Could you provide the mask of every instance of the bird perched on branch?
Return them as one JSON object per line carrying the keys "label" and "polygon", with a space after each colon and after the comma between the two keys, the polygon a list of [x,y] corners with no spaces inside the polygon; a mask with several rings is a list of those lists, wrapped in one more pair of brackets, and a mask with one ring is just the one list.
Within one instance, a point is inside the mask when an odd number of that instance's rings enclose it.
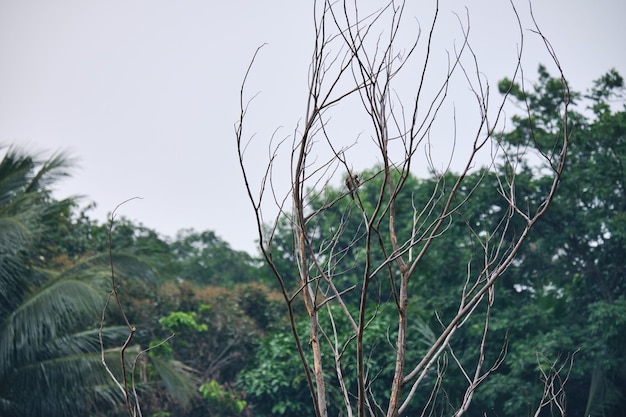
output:
{"label": "bird perched on branch", "polygon": [[350,194],[352,199],[354,199],[356,195],[357,188],[358,188],[360,184],[360,180],[358,175],[351,175],[349,173],[345,180],[345,184]]}

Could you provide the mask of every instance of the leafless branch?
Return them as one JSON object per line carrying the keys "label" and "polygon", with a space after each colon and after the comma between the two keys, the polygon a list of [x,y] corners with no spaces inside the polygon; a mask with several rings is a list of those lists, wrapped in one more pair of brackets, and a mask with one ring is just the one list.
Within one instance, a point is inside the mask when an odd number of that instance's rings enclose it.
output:
{"label": "leafless branch", "polygon": [[[490,84],[479,68],[479,56],[471,45],[469,10],[463,19],[457,15],[462,41],[447,57],[447,69],[435,78],[433,58],[440,14],[439,3],[435,0],[427,37],[422,37],[421,27],[408,43],[403,36],[408,3],[392,0],[373,10],[354,1],[314,1],[314,43],[309,67],[306,110],[292,132],[290,148],[270,137],[267,166],[257,185],[252,183],[246,156],[249,142],[257,136],[244,134],[244,124],[252,99],[246,99],[245,86],[259,50],[254,55],[244,77],[240,94],[241,115],[235,129],[241,172],[258,227],[261,253],[276,277],[289,312],[290,323],[317,417],[328,416],[325,367],[335,370],[347,415],[398,417],[414,401],[418,387],[430,382],[431,394],[420,414],[434,415],[449,354],[467,382],[464,398],[454,413],[459,416],[466,412],[479,385],[498,369],[506,353],[506,345],[490,366],[485,365],[492,304],[497,291],[497,282],[513,262],[528,234],[547,209],[556,191],[563,170],[569,136],[566,126],[556,139],[553,148],[541,154],[552,170],[552,184],[545,198],[533,207],[519,200],[516,180],[521,162],[499,139],[508,93],[496,100],[492,97]],[[473,246],[483,255],[467,260],[467,274],[458,297],[458,310],[449,318],[438,316],[440,328],[429,343],[429,347],[416,363],[407,363],[409,308],[412,281],[435,243],[445,236],[486,180],[496,177],[494,192],[502,204],[500,216],[487,231],[474,226],[469,219],[464,220]],[[474,97],[478,115],[475,131],[462,133],[463,142],[471,145],[457,175],[450,172],[460,141],[455,108],[452,117],[452,150],[442,171],[435,170],[432,136],[452,91],[452,81],[462,79]],[[371,349],[365,336],[380,313],[384,295],[372,296],[385,278],[392,291],[386,296],[395,310],[393,379],[386,398],[375,398],[371,386],[381,371],[368,367],[368,355]],[[436,177],[426,203],[411,199],[412,215],[411,225],[399,224],[399,196],[406,194],[416,162],[422,159]],[[483,314],[483,331],[473,369],[466,369],[456,357],[452,343],[458,330],[477,314]],[[369,125],[367,132],[358,136],[370,138],[369,143],[337,139],[333,128],[342,105],[352,106]],[[290,281],[275,261],[273,243],[285,223],[292,233],[295,281]],[[376,155],[377,167],[361,179],[349,156],[358,151]],[[307,338],[312,361],[305,356],[303,337],[298,333],[294,309],[296,301],[302,301],[309,322]],[[533,18],[533,23],[563,81],[564,114],[565,127],[570,95],[554,51]],[[520,42],[512,68],[513,80],[521,77],[524,36],[521,19],[513,2],[511,8],[518,25]],[[359,252],[359,280],[346,284],[341,278],[349,269],[344,265],[354,251]],[[269,183],[277,214],[271,224],[265,226],[262,205]],[[355,371],[349,376],[344,366],[348,344],[355,347]],[[276,158],[284,152],[289,155],[289,172],[277,171]],[[337,222],[330,230],[323,229],[321,219],[332,212]],[[349,325],[349,334],[340,334],[336,322],[342,314]],[[491,158],[475,176],[480,156],[489,153]],[[332,353],[332,362],[326,363],[322,353],[325,345]],[[343,192],[326,192],[336,184],[348,184]],[[289,180],[287,191],[279,193],[278,181]],[[321,308],[329,314],[328,324],[319,320]],[[349,229],[357,218],[358,230]],[[557,394],[545,397],[556,402]],[[368,188],[367,197],[358,191]],[[407,89],[411,89],[411,99],[407,99]]]}

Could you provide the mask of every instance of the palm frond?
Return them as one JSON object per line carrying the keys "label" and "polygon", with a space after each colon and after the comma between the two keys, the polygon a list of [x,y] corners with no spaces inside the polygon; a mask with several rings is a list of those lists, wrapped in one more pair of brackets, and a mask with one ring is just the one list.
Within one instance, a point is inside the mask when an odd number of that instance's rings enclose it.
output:
{"label": "palm frond", "polygon": [[0,324],[0,371],[0,376],[6,372],[6,368],[12,364],[26,363],[35,359],[38,351],[38,347],[44,345],[48,340],[57,338],[74,330],[79,325],[84,325],[97,319],[99,312],[104,304],[102,291],[99,285],[95,285],[87,280],[65,279],[39,289],[30,296]]}
{"label": "palm frond", "polygon": [[182,407],[188,407],[194,399],[198,397],[198,381],[193,373],[193,369],[178,361],[174,360],[170,360],[156,356],[151,358],[151,362],[166,388],[171,395],[178,400]]}
{"label": "palm frond", "polygon": [[20,408],[18,404],[12,400],[2,397],[2,393],[0,391],[0,415],[7,417],[16,417],[21,416]]}
{"label": "palm frond", "polygon": [[[10,397],[21,406],[23,415],[36,416],[53,416],[80,415],[80,411],[85,409],[98,398],[92,387],[111,383],[102,365],[99,351],[87,353],[63,356],[35,362],[11,371],[11,387],[2,387],[4,391],[9,390]],[[32,401],[33,392],[37,394],[37,401]]]}
{"label": "palm frond", "polygon": [[6,152],[0,163],[0,207],[4,207],[9,202],[14,199],[16,195],[27,187],[32,178],[32,172],[35,167],[35,162],[33,158],[24,154],[11,146]]}
{"label": "palm frond", "polygon": [[53,154],[51,157],[44,161],[40,162],[41,167],[39,169],[34,175],[26,188],[26,192],[34,192],[48,187],[60,179],[69,176],[72,168],[76,164],[76,159],[71,157],[67,153],[59,151]]}
{"label": "palm frond", "polygon": [[24,275],[24,267],[21,254],[26,246],[29,239],[29,229],[21,222],[14,218],[7,218],[0,217],[0,321],[20,302],[23,294],[25,292],[26,284],[23,279]]}
{"label": "palm frond", "polygon": [[13,216],[0,216],[0,252],[2,255],[19,253],[31,241],[32,235],[32,231],[20,218]]}
{"label": "palm frond", "polygon": [[[46,357],[56,357],[64,355],[72,355],[93,352],[100,352],[100,328],[95,328],[66,335],[50,341],[41,347],[40,351],[40,355]],[[109,326],[102,329],[102,336],[105,346],[112,344],[121,345],[128,334],[128,328],[125,326]]]}

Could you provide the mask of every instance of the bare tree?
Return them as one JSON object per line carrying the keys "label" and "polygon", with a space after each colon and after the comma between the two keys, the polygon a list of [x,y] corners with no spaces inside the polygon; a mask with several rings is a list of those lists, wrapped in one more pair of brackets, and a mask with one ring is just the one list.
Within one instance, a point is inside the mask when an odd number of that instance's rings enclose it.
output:
{"label": "bare tree", "polygon": [[[567,116],[569,92],[557,58],[533,19],[533,33],[544,41],[546,49],[563,79],[563,128],[555,135],[552,149],[538,153],[543,165],[549,169],[552,182],[544,198],[532,205],[521,200],[515,183],[521,155],[529,150],[506,148],[498,139],[503,124],[506,95],[500,99],[491,97],[488,81],[481,75],[477,57],[469,42],[469,18],[458,18],[462,42],[450,55],[446,72],[433,74],[432,53],[439,15],[439,3],[435,5],[430,26],[423,36],[420,30],[408,44],[404,43],[405,2],[390,1],[379,9],[365,12],[357,3],[345,1],[315,1],[314,45],[309,68],[306,111],[287,141],[269,141],[268,165],[259,179],[254,177],[248,147],[262,139],[243,131],[250,103],[245,91],[246,82],[257,54],[252,60],[241,87],[241,115],[235,129],[240,163],[248,195],[256,217],[262,253],[279,282],[289,314],[294,337],[310,389],[316,417],[328,416],[327,369],[334,371],[342,394],[346,415],[397,417],[416,399],[417,388],[429,383],[433,394],[423,405],[423,415],[433,412],[432,405],[444,374],[442,354],[447,351],[466,378],[467,388],[461,404],[454,407],[456,417],[467,411],[477,387],[496,369],[506,353],[489,365],[485,364],[485,348],[498,280],[514,261],[520,247],[551,202],[563,170],[568,143]],[[477,230],[468,222],[467,226],[482,254],[481,269],[468,269],[458,299],[458,311],[450,318],[440,318],[441,327],[434,332],[425,354],[416,362],[407,362],[410,283],[435,241],[447,233],[452,217],[470,202],[479,184],[466,182],[482,155],[490,155],[482,176],[495,175],[497,185],[493,191],[503,202],[500,218],[490,230]],[[371,286],[383,274],[388,280],[395,315],[393,379],[386,398],[376,398],[369,386],[376,374],[367,364],[367,355],[374,347],[366,345],[364,338],[382,300],[372,298]],[[453,135],[449,161],[443,169],[436,168],[430,142],[455,76],[465,82],[475,97],[476,131]],[[427,164],[438,182],[427,204],[413,207],[413,223],[408,234],[397,223],[397,201],[417,163]],[[455,355],[451,340],[468,319],[477,314],[483,315],[483,335],[478,345],[474,369],[465,369]],[[331,232],[317,228],[317,219],[349,195],[354,199],[353,210],[361,219],[362,227],[350,237],[341,218]],[[286,221],[293,234],[297,282],[288,279],[277,265],[275,239],[282,221]],[[344,284],[341,262],[346,250],[336,247],[340,239],[351,241],[350,250],[358,249],[365,255],[359,282]],[[357,123],[367,120],[369,124],[361,134],[368,141],[345,143],[334,133],[332,120],[345,118],[345,106],[350,108],[349,117]],[[349,155],[376,153],[379,170],[368,177],[360,178]],[[463,163],[453,162],[461,172],[448,184],[456,144],[469,145]],[[308,335],[299,334],[294,310],[302,302],[309,320]],[[375,201],[363,202],[358,189],[377,179],[380,184]],[[333,326],[337,314],[343,314],[351,327],[350,335],[338,335]],[[546,393],[541,403],[558,398],[549,385],[559,378],[546,376]],[[521,78],[522,46],[513,65],[513,80]],[[345,193],[338,195],[325,193],[326,187],[345,183]],[[512,14],[517,18],[521,46],[525,37],[517,10],[511,3]],[[285,154],[290,158],[288,172],[276,161]],[[345,358],[346,344],[355,345],[355,358]],[[330,324],[319,322],[322,309],[330,313]],[[345,375],[347,361],[357,364],[353,375]],[[359,299],[357,310],[347,304],[347,296]],[[273,221],[267,222],[268,202],[272,204]],[[279,182],[289,177],[289,188],[285,193]],[[323,356],[323,343],[333,352],[333,357]],[[456,128],[454,114],[445,123]]]}

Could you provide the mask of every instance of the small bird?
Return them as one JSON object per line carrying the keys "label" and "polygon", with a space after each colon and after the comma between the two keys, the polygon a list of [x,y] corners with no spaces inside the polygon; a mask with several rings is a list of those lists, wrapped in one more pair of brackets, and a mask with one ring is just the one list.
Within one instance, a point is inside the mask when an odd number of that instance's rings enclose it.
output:
{"label": "small bird", "polygon": [[349,173],[345,180],[345,184],[350,194],[352,199],[354,199],[356,194],[357,188],[358,188],[360,184],[360,180],[358,175],[351,175]]}

